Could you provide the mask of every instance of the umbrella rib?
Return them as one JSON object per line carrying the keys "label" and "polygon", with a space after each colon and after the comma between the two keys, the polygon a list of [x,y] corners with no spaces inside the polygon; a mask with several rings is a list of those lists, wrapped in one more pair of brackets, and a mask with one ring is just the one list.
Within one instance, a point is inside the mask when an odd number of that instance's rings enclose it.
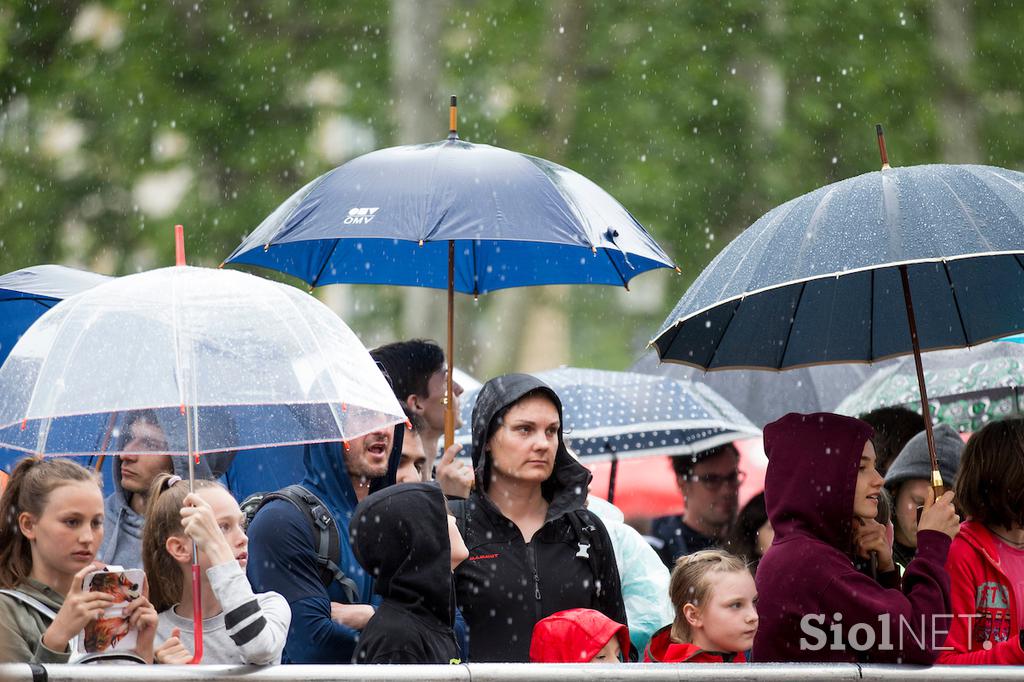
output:
{"label": "umbrella rib", "polygon": [[[967,206],[953,187],[942,177],[936,174],[939,180],[947,189],[953,197],[970,225],[983,243],[987,249],[991,249],[992,245],[979,227],[976,221],[971,215]],[[990,190],[991,195],[995,193]]]}
{"label": "umbrella rib", "polygon": [[875,290],[875,269],[869,270],[869,303],[868,326],[868,341],[869,345],[868,356],[868,361],[873,360],[874,354],[874,328]]}
{"label": "umbrella rib", "polygon": [[963,335],[964,345],[969,346],[971,345],[955,287],[953,283],[947,262],[943,261],[943,267],[950,289],[956,311]]}
{"label": "umbrella rib", "polygon": [[[722,340],[726,334],[730,325],[735,318],[738,309],[744,300],[740,298],[735,304],[732,309],[729,319],[724,326],[722,332],[718,337],[718,341],[707,364],[707,366],[702,368],[706,371],[713,365],[719,349],[720,349]],[[680,324],[677,324],[677,329],[676,336],[673,340],[673,345],[678,338]],[[666,349],[670,349],[672,344]]]}
{"label": "umbrella rib", "polygon": [[310,284],[311,287],[315,288],[318,284],[319,280],[328,264],[333,256],[341,239],[335,239],[330,251],[326,256],[321,266],[316,275]]}
{"label": "umbrella rib", "polygon": [[622,272],[619,269],[612,258],[607,248],[601,248],[602,252],[604,252],[609,261],[622,282],[624,288],[629,289],[628,282],[623,276]]}
{"label": "umbrella rib", "polygon": [[806,287],[806,282],[801,285],[801,287],[793,311],[788,331],[784,340],[781,353],[779,357],[778,367],[782,367],[784,363],[786,354],[795,324],[796,318],[800,303]]}

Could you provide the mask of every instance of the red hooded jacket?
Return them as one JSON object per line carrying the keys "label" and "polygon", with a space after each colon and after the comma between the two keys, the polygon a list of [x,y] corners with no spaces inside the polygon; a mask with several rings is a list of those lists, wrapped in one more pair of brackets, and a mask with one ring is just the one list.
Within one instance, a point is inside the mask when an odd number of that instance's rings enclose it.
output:
{"label": "red hooded jacket", "polygon": [[[692,643],[672,643],[671,638],[671,624],[658,630],[652,637],[644,653],[644,662],[667,663],[721,663],[726,662],[724,653],[704,651]],[[727,662],[736,663],[746,663],[744,652],[739,652]]]}
{"label": "red hooded jacket", "polygon": [[[860,460],[865,444],[872,435],[871,427],[858,419],[825,413],[806,415],[791,413],[764,428],[765,449],[769,459],[765,483],[766,508],[776,537],[757,567],[759,625],[752,652],[756,662],[855,662],[932,664],[946,633],[933,625],[933,616],[949,613],[949,577],[944,567],[951,540],[945,533],[925,530],[918,534],[918,552],[906,569],[901,588],[895,570],[880,577],[878,582],[856,570],[852,561],[852,533],[854,498]],[[841,632],[836,638],[833,625]]]}
{"label": "red hooded jacket", "polygon": [[1008,577],[1001,568],[995,539],[985,526],[972,520],[961,525],[960,533],[953,541],[946,564],[951,580],[951,613],[956,616],[950,624],[950,630],[945,642],[945,650],[940,653],[938,663],[949,664],[1024,664],[1024,652],[1021,648],[1019,633],[1021,626],[1020,606],[1015,603],[1015,591]]}
{"label": "red hooded jacket", "polygon": [[583,608],[560,611],[538,621],[534,627],[529,652],[530,661],[536,663],[579,663],[590,662],[613,637],[617,637],[623,657],[627,660],[630,654],[630,641],[627,627],[614,621],[597,610]]}

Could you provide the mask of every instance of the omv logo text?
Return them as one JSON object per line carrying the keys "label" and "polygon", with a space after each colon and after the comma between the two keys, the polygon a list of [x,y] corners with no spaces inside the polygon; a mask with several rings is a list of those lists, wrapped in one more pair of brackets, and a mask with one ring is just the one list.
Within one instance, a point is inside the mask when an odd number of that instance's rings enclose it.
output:
{"label": "omv logo text", "polygon": [[366,224],[372,221],[380,207],[372,207],[370,208],[351,208],[343,222],[345,224]]}

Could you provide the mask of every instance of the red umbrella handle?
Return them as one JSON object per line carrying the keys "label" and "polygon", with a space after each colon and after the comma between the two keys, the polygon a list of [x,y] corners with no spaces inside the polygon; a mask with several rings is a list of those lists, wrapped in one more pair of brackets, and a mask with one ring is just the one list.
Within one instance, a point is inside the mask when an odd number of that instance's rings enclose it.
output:
{"label": "red umbrella handle", "polygon": [[189,664],[199,664],[203,656],[203,624],[201,593],[201,577],[200,566],[194,563],[192,566],[193,611],[194,639],[194,655]]}

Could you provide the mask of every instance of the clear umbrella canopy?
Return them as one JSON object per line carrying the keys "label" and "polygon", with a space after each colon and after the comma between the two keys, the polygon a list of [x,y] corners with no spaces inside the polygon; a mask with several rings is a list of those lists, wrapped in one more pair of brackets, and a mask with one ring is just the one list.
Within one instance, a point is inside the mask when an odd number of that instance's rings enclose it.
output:
{"label": "clear umbrella canopy", "polygon": [[[298,289],[243,273],[181,266],[123,277],[64,300],[39,319],[22,337],[0,370],[0,444],[34,454],[90,454],[127,447],[140,453],[199,454],[272,445],[346,440],[405,420],[388,384],[355,334],[326,306]],[[156,426],[143,438],[130,438],[131,426],[140,420]]]}

